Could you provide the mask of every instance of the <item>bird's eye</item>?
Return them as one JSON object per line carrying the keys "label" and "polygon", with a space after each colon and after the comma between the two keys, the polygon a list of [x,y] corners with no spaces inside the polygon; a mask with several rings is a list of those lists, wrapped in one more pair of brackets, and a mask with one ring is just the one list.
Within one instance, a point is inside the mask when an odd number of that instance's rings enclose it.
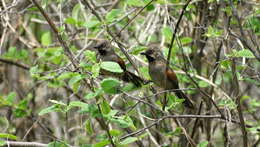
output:
{"label": "bird's eye", "polygon": [[105,45],[107,44],[103,43],[99,46],[99,48],[103,48],[107,46]]}
{"label": "bird's eye", "polygon": [[150,55],[154,53],[154,51],[152,50],[148,50],[147,53],[148,54]]}

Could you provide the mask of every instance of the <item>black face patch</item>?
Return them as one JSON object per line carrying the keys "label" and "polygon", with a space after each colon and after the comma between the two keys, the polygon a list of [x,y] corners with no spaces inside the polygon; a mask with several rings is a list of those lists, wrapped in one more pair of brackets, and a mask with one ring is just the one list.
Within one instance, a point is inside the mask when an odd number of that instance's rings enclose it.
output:
{"label": "black face patch", "polygon": [[148,62],[152,62],[155,61],[155,58],[151,56],[147,55],[146,56],[146,57],[148,61]]}
{"label": "black face patch", "polygon": [[153,54],[154,54],[154,50],[148,49],[150,50],[148,50],[143,53],[140,54],[145,55],[148,61],[148,62],[152,62],[156,60]]}
{"label": "black face patch", "polygon": [[107,53],[107,51],[102,49],[100,49],[97,51],[101,54],[99,55],[106,55]]}

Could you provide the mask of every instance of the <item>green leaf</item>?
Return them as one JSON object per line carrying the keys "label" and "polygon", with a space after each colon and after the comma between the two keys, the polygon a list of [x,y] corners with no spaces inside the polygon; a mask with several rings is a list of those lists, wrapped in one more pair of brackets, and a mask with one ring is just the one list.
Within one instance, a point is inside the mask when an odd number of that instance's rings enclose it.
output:
{"label": "green leaf", "polygon": [[221,63],[220,64],[223,69],[225,69],[225,70],[230,68],[231,62],[230,60],[223,60],[219,62]]}
{"label": "green leaf", "polygon": [[167,41],[168,39],[169,43],[172,37],[173,32],[171,28],[168,26],[164,27],[163,26],[162,30],[161,30],[163,35],[166,39]]}
{"label": "green leaf", "polygon": [[110,141],[108,140],[104,140],[95,144],[94,145],[93,147],[103,147],[110,144]]}
{"label": "green leaf", "polygon": [[48,32],[44,32],[41,37],[41,44],[44,46],[48,46],[52,43],[51,34],[49,31]]}
{"label": "green leaf", "polygon": [[176,127],[178,128],[174,128],[176,129],[170,132],[166,133],[166,135],[171,137],[174,136],[178,136],[182,133],[182,129],[180,127]]}
{"label": "green leaf", "polygon": [[249,103],[251,107],[256,108],[260,107],[260,101],[259,101],[256,99],[252,99],[252,101],[251,99]]}
{"label": "green leaf", "polygon": [[122,145],[126,145],[134,142],[138,140],[138,138],[136,137],[129,137],[125,139],[121,142]]}
{"label": "green leaf", "polygon": [[8,139],[17,140],[17,137],[15,135],[4,133],[0,133],[0,138],[4,138]]}
{"label": "green leaf", "polygon": [[260,87],[260,81],[253,79],[254,78],[245,77],[243,80],[250,83],[251,84],[253,84],[257,86],[258,87]]}
{"label": "green leaf", "polygon": [[5,140],[0,140],[0,146],[5,146],[7,144]]}
{"label": "green leaf", "polygon": [[71,17],[69,17],[65,19],[65,23],[70,24],[75,26],[77,23],[77,21],[73,18]]}
{"label": "green leaf", "polygon": [[79,74],[74,76],[69,80],[69,85],[72,89],[74,93],[75,91],[75,94],[78,90],[80,85],[80,81],[85,77]]}
{"label": "green leaf", "polygon": [[40,73],[42,71],[39,67],[39,65],[36,65],[30,68],[30,73],[31,77],[35,78],[39,78],[40,76],[39,72]]}
{"label": "green leaf", "polygon": [[122,10],[118,9],[113,9],[109,12],[108,12],[105,18],[106,18],[106,21],[111,22],[112,22],[118,18],[122,13]]}
{"label": "green leaf", "polygon": [[180,39],[182,44],[188,44],[192,42],[192,38],[188,37],[184,37]]}
{"label": "green leaf", "polygon": [[125,116],[123,117],[116,117],[116,119],[111,119],[111,121],[116,123],[120,125],[118,126],[121,128],[126,128],[131,127],[134,131],[136,128],[133,123],[133,121],[129,116]]}
{"label": "green leaf", "polygon": [[94,94],[93,92],[91,92],[84,96],[86,97],[83,98],[87,99],[91,99],[101,95],[103,92],[103,91],[100,87],[100,89],[95,90]]}
{"label": "green leaf", "polygon": [[135,47],[131,50],[131,54],[138,55],[142,52],[148,48],[145,46],[137,46]]}
{"label": "green leaf", "polygon": [[140,7],[144,6],[145,4],[143,0],[127,0],[126,3],[131,6],[135,6]]}
{"label": "green leaf", "polygon": [[56,79],[59,80],[63,80],[71,78],[73,76],[73,72],[64,72]]}
{"label": "green leaf", "polygon": [[216,38],[221,36],[223,32],[223,30],[220,30],[211,26],[209,26],[207,32],[206,34],[205,32],[205,36],[209,37],[210,38]]}
{"label": "green leaf", "polygon": [[108,79],[104,79],[101,83],[101,86],[105,93],[110,94],[114,94],[118,93],[118,90],[120,86],[120,81],[117,80],[113,78],[106,78]]}
{"label": "green leaf", "polygon": [[204,88],[209,86],[209,84],[207,82],[203,81],[199,81],[198,85],[199,83],[199,87],[200,87]]}
{"label": "green leaf", "polygon": [[251,58],[255,58],[255,57],[251,51],[247,49],[244,49],[239,51],[233,50],[234,51],[230,54],[226,56],[230,57],[238,57]]}
{"label": "green leaf", "polygon": [[236,109],[236,105],[234,101],[230,99],[221,99],[218,105],[221,107],[227,107],[231,109]]}
{"label": "green leaf", "polygon": [[93,28],[97,26],[100,26],[101,23],[100,22],[95,20],[90,20],[92,21],[88,21],[83,24],[84,27],[89,28]]}
{"label": "green leaf", "polygon": [[89,119],[87,120],[86,120],[85,124],[85,128],[86,132],[90,135],[92,135],[94,131],[92,127],[91,120]]}
{"label": "green leaf", "polygon": [[22,100],[21,100],[17,106],[17,107],[14,111],[15,116],[18,117],[23,117],[29,114],[27,114],[28,108],[28,99],[24,99]]}
{"label": "green leaf", "polygon": [[92,73],[92,78],[95,78],[99,76],[100,66],[99,64],[94,64],[92,67],[91,71]]}
{"label": "green leaf", "polygon": [[77,21],[79,21],[78,17],[79,18],[80,7],[81,5],[82,4],[78,3],[73,7],[72,12],[72,18],[76,20]]}
{"label": "green leaf", "polygon": [[69,103],[68,109],[75,107],[79,107],[83,110],[88,110],[89,108],[89,104],[79,101],[73,101]]}
{"label": "green leaf", "polygon": [[96,53],[94,51],[86,50],[84,53],[85,56],[87,60],[88,60],[94,63],[96,62]]}
{"label": "green leaf", "polygon": [[109,120],[113,120],[114,118],[112,117],[116,117],[115,116],[118,112],[118,110],[110,110],[110,112],[109,113],[104,115],[104,117],[108,119]]}
{"label": "green leaf", "polygon": [[15,47],[10,47],[7,52],[2,55],[4,58],[15,60],[24,59],[26,59],[24,60],[28,59],[28,55],[29,55],[28,51],[24,49],[18,49]]}
{"label": "green leaf", "polygon": [[97,91],[96,89],[94,93],[92,92],[91,92],[84,96],[86,97],[83,98],[87,99],[91,99],[96,97],[102,94],[103,90],[102,92],[102,89],[97,89]]}
{"label": "green leaf", "polygon": [[109,130],[109,131],[111,135],[112,136],[116,137],[121,135],[123,133],[119,130],[113,129],[111,130]]}
{"label": "green leaf", "polygon": [[[5,130],[9,128],[10,127],[10,123],[7,118],[6,116],[0,116],[0,125],[1,127],[0,128]],[[3,106],[2,103],[4,102],[1,102],[2,100],[0,96],[0,105]]]}
{"label": "green leaf", "polygon": [[51,112],[55,112],[57,107],[56,105],[52,105],[52,106],[42,109],[39,113],[40,116]]}
{"label": "green leaf", "polygon": [[123,71],[119,64],[115,62],[107,61],[103,62],[102,62],[100,66],[101,68],[111,72],[120,73],[124,72]]}
{"label": "green leaf", "polygon": [[137,87],[132,83],[127,83],[122,89],[122,91],[126,92],[130,92],[131,91],[136,90]]}
{"label": "green leaf", "polygon": [[208,141],[203,141],[199,143],[198,146],[199,147],[207,147],[208,143]]}
{"label": "green leaf", "polygon": [[101,104],[101,109],[103,113],[104,114],[108,114],[111,110],[109,103],[105,100],[103,100],[103,102]]}
{"label": "green leaf", "polygon": [[10,105],[13,105],[15,101],[16,95],[16,93],[14,92],[10,92],[7,97],[6,100]]}

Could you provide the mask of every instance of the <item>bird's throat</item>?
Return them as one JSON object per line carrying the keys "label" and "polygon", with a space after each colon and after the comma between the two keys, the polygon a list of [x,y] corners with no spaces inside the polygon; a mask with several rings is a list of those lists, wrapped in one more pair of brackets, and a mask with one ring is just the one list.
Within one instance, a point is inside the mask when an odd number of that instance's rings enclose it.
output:
{"label": "bird's throat", "polygon": [[155,58],[152,57],[148,55],[146,55],[146,57],[148,61],[149,63],[150,61],[150,63],[155,61]]}

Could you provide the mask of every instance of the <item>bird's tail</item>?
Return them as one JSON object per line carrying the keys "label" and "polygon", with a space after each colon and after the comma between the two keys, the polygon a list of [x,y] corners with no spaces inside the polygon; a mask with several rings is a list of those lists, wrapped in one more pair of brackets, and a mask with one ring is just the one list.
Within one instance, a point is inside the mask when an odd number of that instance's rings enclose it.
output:
{"label": "bird's tail", "polygon": [[143,83],[144,85],[144,80],[140,77],[131,72],[127,71],[125,71],[123,77],[123,79],[122,80],[126,82],[132,82],[136,87],[140,87]]}
{"label": "bird's tail", "polygon": [[195,107],[192,101],[180,90],[176,91],[175,93],[178,98],[185,99],[184,104],[185,106],[189,108],[194,109]]}

